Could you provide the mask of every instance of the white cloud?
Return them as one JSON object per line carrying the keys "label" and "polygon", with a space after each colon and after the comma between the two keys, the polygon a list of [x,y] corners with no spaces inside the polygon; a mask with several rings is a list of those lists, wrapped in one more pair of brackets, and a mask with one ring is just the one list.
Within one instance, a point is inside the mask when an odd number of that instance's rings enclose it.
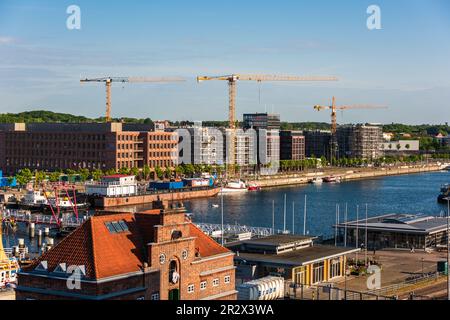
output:
{"label": "white cloud", "polygon": [[10,44],[11,43],[15,42],[15,39],[13,37],[1,36],[0,37],[0,45]]}

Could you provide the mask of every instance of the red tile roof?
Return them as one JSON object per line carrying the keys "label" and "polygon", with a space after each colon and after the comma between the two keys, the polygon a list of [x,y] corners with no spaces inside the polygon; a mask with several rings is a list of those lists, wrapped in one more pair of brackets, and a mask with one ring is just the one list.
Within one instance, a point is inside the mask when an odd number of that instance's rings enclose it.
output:
{"label": "red tile roof", "polygon": [[116,174],[112,175],[108,175],[102,177],[104,178],[119,178],[132,176],[133,175],[121,174]]}
{"label": "red tile roof", "polygon": [[190,236],[196,237],[195,245],[196,249],[200,255],[200,257],[206,257],[229,252],[231,251],[226,248],[221,246],[213,239],[207,235],[200,229],[192,223],[190,225]]}
{"label": "red tile roof", "polygon": [[[33,271],[41,261],[47,261],[49,272],[53,271],[60,263],[64,263],[68,266],[73,265],[84,265],[86,270],[86,277],[90,279],[99,279],[134,272],[140,271],[147,253],[146,244],[153,242],[154,226],[159,224],[160,218],[155,212],[151,211],[147,213],[123,213],[91,217],[73,232],[65,238],[52,249],[41,256],[28,267],[24,267],[24,271]],[[204,233],[197,227],[190,223],[190,235],[196,237],[195,246],[201,257],[205,257],[230,252]],[[112,233],[107,229],[105,222],[119,221],[122,220],[127,224],[129,231]]]}

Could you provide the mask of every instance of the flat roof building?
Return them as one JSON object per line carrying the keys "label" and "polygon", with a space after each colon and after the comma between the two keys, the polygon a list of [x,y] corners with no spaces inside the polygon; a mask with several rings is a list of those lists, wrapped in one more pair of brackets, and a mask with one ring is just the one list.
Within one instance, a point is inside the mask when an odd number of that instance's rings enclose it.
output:
{"label": "flat roof building", "polygon": [[176,133],[170,132],[151,131],[154,127],[149,124],[117,123],[32,123],[28,124],[4,124],[0,126],[0,169],[9,174],[13,174],[22,169],[55,171],[57,170],[86,168],[92,170],[99,169],[104,170],[125,168],[142,168],[146,163],[151,167],[158,166],[162,167],[173,166],[177,155],[177,142]]}
{"label": "flat roof building", "polygon": [[268,276],[279,276],[294,283],[306,285],[312,285],[338,278],[344,275],[344,271],[346,260],[346,255],[359,251],[361,249],[318,245],[313,244],[314,237],[294,235],[273,235],[268,237],[242,241],[228,244],[227,247],[236,253],[235,259],[235,263],[237,267],[236,274],[236,278],[243,282]]}
{"label": "flat roof building", "polygon": [[[419,249],[436,248],[442,246],[446,246],[447,232],[447,218],[420,214],[388,214],[386,215],[378,216],[365,219],[337,224],[339,234],[338,238],[347,245],[356,247],[367,246],[368,249],[381,249],[385,248],[404,249]],[[367,245],[364,243],[366,236],[365,231],[367,230]],[[358,243],[355,242],[358,237]]]}

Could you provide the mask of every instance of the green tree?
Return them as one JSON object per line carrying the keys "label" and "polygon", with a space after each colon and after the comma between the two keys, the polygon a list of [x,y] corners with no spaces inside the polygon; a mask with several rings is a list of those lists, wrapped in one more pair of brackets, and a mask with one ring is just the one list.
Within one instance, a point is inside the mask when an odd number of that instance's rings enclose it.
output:
{"label": "green tree", "polygon": [[169,166],[165,168],[165,176],[169,179],[173,178],[172,177],[172,170]]}
{"label": "green tree", "polygon": [[58,182],[61,175],[61,172],[57,171],[53,172],[52,171],[49,175],[49,181],[52,182]]}
{"label": "green tree", "polygon": [[161,180],[164,178],[164,171],[160,168],[162,167],[156,166],[155,169],[155,173],[157,177]]}
{"label": "green tree", "polygon": [[150,177],[151,169],[147,164],[145,165],[144,166],[142,171],[144,179],[144,180],[148,180]]}
{"label": "green tree", "polygon": [[130,173],[136,177],[138,177],[140,174],[140,172],[138,168],[136,167],[132,167],[130,171]]}
{"label": "green tree", "polygon": [[129,175],[131,170],[129,170],[131,169],[127,167],[123,167],[119,169],[119,173],[122,174]]}
{"label": "green tree", "polygon": [[105,174],[108,175],[112,175],[117,174],[117,170],[113,168],[106,170]]}
{"label": "green tree", "polygon": [[45,172],[37,170],[35,172],[35,183],[37,184],[41,183],[45,180],[46,176]]}
{"label": "green tree", "polygon": [[89,178],[90,174],[90,173],[89,169],[85,168],[82,168],[78,170],[78,173],[80,177],[81,181],[85,181]]}
{"label": "green tree", "polygon": [[33,176],[33,175],[30,169],[26,168],[25,169],[21,169],[15,176],[18,184],[22,186],[25,185],[30,182]]}
{"label": "green tree", "polygon": [[102,179],[100,178],[102,178],[104,174],[102,170],[100,169],[94,169],[96,170],[92,171],[91,176],[93,180],[98,181]]}

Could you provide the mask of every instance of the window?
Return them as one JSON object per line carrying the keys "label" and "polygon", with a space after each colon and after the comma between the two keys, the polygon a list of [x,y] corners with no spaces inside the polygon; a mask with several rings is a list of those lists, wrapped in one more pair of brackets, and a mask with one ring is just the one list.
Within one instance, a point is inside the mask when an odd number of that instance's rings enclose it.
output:
{"label": "window", "polygon": [[105,222],[105,224],[107,228],[110,233],[119,233],[129,231],[127,224],[123,220],[119,221]]}
{"label": "window", "polygon": [[217,278],[215,279],[214,279],[212,283],[214,287],[219,285],[219,279]]}
{"label": "window", "polygon": [[187,289],[188,293],[193,293],[195,288],[196,287],[192,284],[188,286]]}
{"label": "window", "polygon": [[159,258],[160,264],[164,264],[166,260],[166,258],[164,254],[160,254]]}
{"label": "window", "polygon": [[202,281],[200,284],[200,290],[205,290],[207,285],[207,281]]}
{"label": "window", "polygon": [[152,294],[151,295],[151,300],[160,300],[159,292],[157,292]]}
{"label": "window", "polygon": [[224,283],[228,284],[229,283],[231,282],[231,276],[227,275],[229,276],[225,276],[224,279]]}
{"label": "window", "polygon": [[186,260],[188,257],[188,252],[186,249],[182,251],[182,256],[183,260]]}

